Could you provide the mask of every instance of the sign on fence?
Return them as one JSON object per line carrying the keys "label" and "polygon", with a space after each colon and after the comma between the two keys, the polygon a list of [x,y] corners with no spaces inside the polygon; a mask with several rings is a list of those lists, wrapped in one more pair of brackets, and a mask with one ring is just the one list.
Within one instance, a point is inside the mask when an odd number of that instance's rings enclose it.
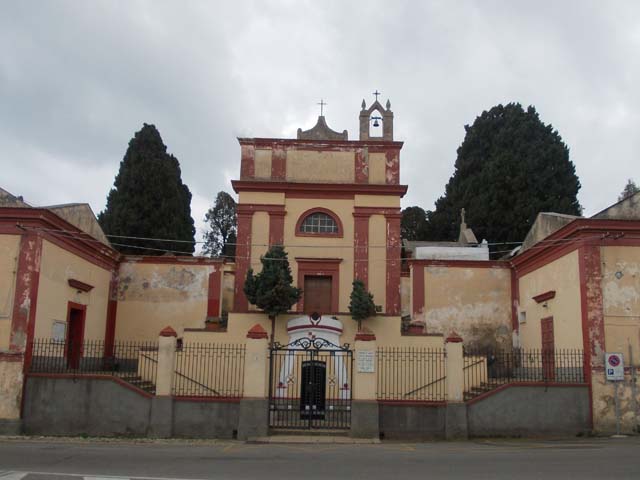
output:
{"label": "sign on fence", "polygon": [[612,381],[624,381],[624,370],[623,353],[605,353],[605,361],[606,379]]}
{"label": "sign on fence", "polygon": [[374,359],[375,359],[375,351],[358,351],[356,360],[358,373],[374,373],[375,371]]}

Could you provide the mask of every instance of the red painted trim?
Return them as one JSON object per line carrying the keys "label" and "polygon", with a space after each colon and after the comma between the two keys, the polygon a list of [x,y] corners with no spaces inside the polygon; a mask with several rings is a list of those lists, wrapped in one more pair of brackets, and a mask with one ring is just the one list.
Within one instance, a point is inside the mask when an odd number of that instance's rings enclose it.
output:
{"label": "red painted trim", "polygon": [[354,280],[358,279],[364,282],[366,288],[368,288],[368,273],[369,253],[368,249],[369,237],[369,221],[370,215],[366,214],[358,214],[354,213]]}
{"label": "red painted trim", "polygon": [[386,239],[387,243],[386,254],[386,314],[398,315],[401,309],[400,292],[401,256],[401,214],[397,213],[385,213],[386,220],[387,234]]}
{"label": "red painted trim", "polygon": [[271,179],[273,180],[286,181],[286,165],[287,153],[284,147],[280,145],[274,145],[272,149],[271,174]]}
{"label": "red painted trim", "polygon": [[259,324],[256,324],[252,327],[251,327],[247,333],[246,337],[252,339],[264,339],[268,338],[268,334],[266,330]]}
{"label": "red painted trim", "polygon": [[269,245],[284,245],[284,234],[285,212],[269,212]]}
{"label": "red painted trim", "polygon": [[25,356],[24,353],[18,352],[0,352],[0,362],[21,362],[23,361]]}
{"label": "red painted trim", "polygon": [[510,262],[499,260],[446,260],[424,259],[406,259],[407,263],[411,265],[422,266],[426,267],[429,266],[443,267],[458,268],[503,268],[507,269],[511,268]]}
{"label": "red painted trim", "polygon": [[483,400],[497,393],[512,387],[544,387],[545,389],[549,388],[558,387],[589,387],[588,383],[559,383],[555,382],[551,383],[537,382],[514,382],[505,384],[471,399],[466,401],[467,406]]}
{"label": "red painted trim", "polygon": [[64,353],[65,351],[65,358],[67,358],[67,353],[69,352],[68,345],[68,340],[69,332],[71,325],[71,310],[78,310],[82,312],[81,320],[80,335],[80,358],[82,358],[83,353],[84,342],[86,323],[86,317],[87,305],[77,303],[69,301],[67,303],[67,310],[66,321],[67,327],[66,331],[65,346]]}
{"label": "red painted trim", "polygon": [[355,340],[358,341],[375,341],[376,337],[374,333],[370,332],[357,332],[355,336]]}
{"label": "red painted trim", "polygon": [[327,183],[278,182],[233,180],[231,183],[234,190],[237,193],[248,191],[263,192],[283,192],[288,195],[290,193],[313,193],[314,198],[330,198],[337,193],[344,194],[345,191],[351,194],[380,195],[390,195],[403,197],[407,193],[408,185],[402,185],[355,184]]}
{"label": "red painted trim", "polygon": [[331,200],[340,199],[344,199],[351,200],[355,199],[355,194],[353,193],[341,191],[331,192],[324,192],[318,193],[302,191],[295,191],[293,192],[285,192],[285,198],[290,199],[333,199]]}
{"label": "red painted trim", "polygon": [[73,288],[83,292],[87,292],[91,291],[94,287],[94,286],[78,280],[74,279],[68,279],[68,285]]}
{"label": "red painted trim", "polygon": [[209,274],[208,283],[207,317],[219,317],[221,314],[221,296],[222,274],[222,270],[219,268]]}
{"label": "red painted trim", "polygon": [[42,238],[100,267],[108,270],[116,267],[120,256],[118,252],[95,239],[49,210],[42,208],[22,208],[0,207],[0,233],[22,235],[26,233],[39,233]]}
{"label": "red painted trim", "polygon": [[[343,226],[340,217],[331,210],[321,207],[317,207],[304,211],[299,217],[296,223],[295,230],[295,236],[304,237],[319,237],[342,238],[344,234]],[[338,228],[338,233],[308,233],[300,231],[302,224],[306,218],[315,213],[323,213],[331,217],[335,222]]]}
{"label": "red painted trim", "polygon": [[189,396],[173,396],[174,401],[196,402],[203,403],[239,403],[242,399],[242,397],[211,397]]}
{"label": "red painted trim", "polygon": [[224,263],[224,259],[206,257],[188,256],[133,256],[129,255],[122,258],[122,263],[158,264],[163,264],[182,265],[186,264],[195,265],[219,265]]}
{"label": "red painted trim", "polygon": [[250,263],[252,232],[252,212],[244,212],[239,210],[237,214],[237,220],[238,224],[237,231],[237,237],[236,256],[235,260],[236,266],[236,270],[234,278],[234,312],[248,312],[248,301],[244,293],[244,284]]}
{"label": "red painted trim", "polygon": [[439,407],[448,405],[446,401],[422,401],[392,400],[379,400],[376,402],[380,405],[395,406],[407,406],[430,407]]}
{"label": "red painted trim", "polygon": [[340,333],[344,330],[336,327],[327,326],[323,325],[315,325],[310,323],[310,324],[291,327],[288,327],[287,330],[289,332],[297,330],[306,329],[316,329],[334,331]]}
{"label": "red painted trim", "polygon": [[32,342],[35,322],[42,250],[42,236],[34,232],[23,233],[20,242],[20,247],[17,266],[9,348],[10,352],[26,352],[25,359],[25,369],[29,366],[31,355],[30,348],[26,348]]}
{"label": "red painted trim", "polygon": [[147,398],[153,398],[154,395],[139,388],[115,376],[95,374],[64,374],[42,373],[28,373],[25,377],[46,378],[79,379],[108,380],[112,381],[126,388]]}
{"label": "red painted trim", "polygon": [[162,337],[177,337],[177,332],[170,326],[166,326],[165,328],[160,331],[159,336]]}
{"label": "red painted trim", "polygon": [[279,138],[237,138],[241,146],[245,145],[263,148],[274,148],[275,146],[290,147],[298,147],[297,150],[324,150],[329,151],[333,150],[342,151],[349,151],[358,148],[369,147],[370,151],[382,152],[391,149],[398,149],[402,148],[404,142],[398,141],[368,140],[370,141],[329,140],[283,139]]}
{"label": "red painted trim", "polygon": [[112,272],[109,288],[107,309],[105,327],[105,356],[110,357],[114,355],[114,347],[116,326],[118,289],[118,277],[117,272]]}
{"label": "red painted trim", "polygon": [[423,331],[423,332],[419,333],[415,333],[408,331],[406,332],[402,332],[401,336],[414,337],[444,337],[444,333],[427,333]]}
{"label": "red painted trim", "polygon": [[512,326],[513,331],[518,332],[519,330],[519,320],[518,316],[519,298],[519,281],[517,277],[514,269],[510,269],[511,285],[511,304]]}
{"label": "red painted trim", "polygon": [[385,151],[385,183],[394,185],[399,184],[399,164],[400,166],[399,155],[400,149],[394,149]]}
{"label": "red painted trim", "polygon": [[355,175],[355,182],[359,184],[367,184],[369,180],[369,173],[368,164],[367,160],[368,154],[363,148],[360,148],[355,151],[354,163]]}
{"label": "red painted trim", "polygon": [[[337,314],[339,311],[339,272],[341,259],[331,258],[315,258],[295,257],[298,268],[298,273],[297,284],[298,288],[304,288],[304,276],[327,276],[331,277],[332,285],[331,296],[332,294],[332,312],[321,312],[325,314]],[[304,293],[297,304],[297,309],[304,312]]]}
{"label": "red painted trim", "polygon": [[401,209],[398,207],[370,207],[354,206],[354,217],[362,215],[366,216],[375,215],[383,215],[387,216],[398,215],[401,219]]}
{"label": "red painted trim", "polygon": [[412,265],[412,275],[413,279],[412,292],[413,299],[412,306],[413,315],[414,319],[424,315],[425,305],[425,277],[424,266],[417,264],[419,265]]}
{"label": "red painted trim", "polygon": [[541,303],[548,300],[555,298],[556,294],[556,290],[551,290],[540,294],[533,297],[531,298],[537,303]]}
{"label": "red painted trim", "polygon": [[455,332],[452,332],[445,340],[446,343],[462,343],[463,341],[462,337]]}
{"label": "red painted trim", "polygon": [[251,215],[256,212],[265,212],[271,214],[285,214],[285,206],[281,204],[263,204],[243,203],[237,205],[237,211],[236,209],[238,215]]}
{"label": "red painted trim", "polygon": [[240,176],[242,180],[249,179],[253,179],[255,176],[255,145],[243,144],[241,146],[241,171]]}

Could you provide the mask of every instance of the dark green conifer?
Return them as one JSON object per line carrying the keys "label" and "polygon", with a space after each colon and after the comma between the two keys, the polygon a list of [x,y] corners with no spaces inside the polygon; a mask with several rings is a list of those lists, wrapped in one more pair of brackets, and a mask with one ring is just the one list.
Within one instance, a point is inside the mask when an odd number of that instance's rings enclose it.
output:
{"label": "dark green conifer", "polygon": [[353,288],[350,297],[349,311],[353,319],[357,321],[359,331],[361,328],[361,321],[375,315],[376,315],[376,309],[372,293],[367,291],[364,283],[362,280],[356,279],[352,284]]}

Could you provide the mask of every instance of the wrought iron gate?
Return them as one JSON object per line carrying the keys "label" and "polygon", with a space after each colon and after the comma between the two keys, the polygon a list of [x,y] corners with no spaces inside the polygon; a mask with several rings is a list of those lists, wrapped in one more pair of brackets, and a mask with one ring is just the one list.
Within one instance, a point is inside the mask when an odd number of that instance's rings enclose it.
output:
{"label": "wrought iron gate", "polygon": [[269,428],[298,429],[350,429],[351,416],[352,380],[353,357],[349,345],[339,346],[320,338],[302,338],[283,346],[276,342],[271,348],[270,353],[269,406]]}

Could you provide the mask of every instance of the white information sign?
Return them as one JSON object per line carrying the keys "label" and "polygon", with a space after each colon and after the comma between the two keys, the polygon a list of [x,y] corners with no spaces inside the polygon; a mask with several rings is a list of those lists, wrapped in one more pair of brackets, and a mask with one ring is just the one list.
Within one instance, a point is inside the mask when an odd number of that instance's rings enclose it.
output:
{"label": "white information sign", "polygon": [[66,336],[66,323],[61,321],[54,321],[52,325],[52,339],[54,342],[58,342],[62,343],[65,342]]}
{"label": "white information sign", "polygon": [[358,351],[356,360],[358,373],[375,373],[375,351]]}
{"label": "white information sign", "polygon": [[624,381],[624,370],[623,353],[605,353],[605,363],[606,379],[612,381]]}

